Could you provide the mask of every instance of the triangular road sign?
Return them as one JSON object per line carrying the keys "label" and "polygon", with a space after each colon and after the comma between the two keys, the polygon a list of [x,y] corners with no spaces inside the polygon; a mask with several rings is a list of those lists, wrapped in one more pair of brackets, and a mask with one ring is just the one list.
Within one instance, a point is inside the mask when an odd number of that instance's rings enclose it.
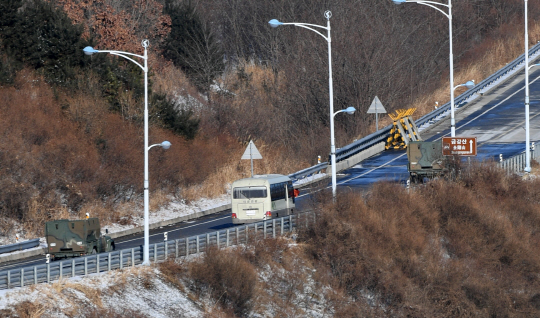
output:
{"label": "triangular road sign", "polygon": [[386,113],[386,111],[380,100],[379,100],[377,96],[376,95],[367,112],[368,113]]}
{"label": "triangular road sign", "polygon": [[258,150],[253,142],[254,141],[250,141],[244,153],[241,158],[241,160],[248,159],[246,160],[253,159],[263,159],[262,156]]}

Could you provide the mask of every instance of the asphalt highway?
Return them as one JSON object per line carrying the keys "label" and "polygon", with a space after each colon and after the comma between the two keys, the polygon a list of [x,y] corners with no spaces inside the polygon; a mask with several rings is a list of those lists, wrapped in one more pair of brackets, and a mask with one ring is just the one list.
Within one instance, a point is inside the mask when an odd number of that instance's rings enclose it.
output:
{"label": "asphalt highway", "polygon": [[[206,216],[193,220],[170,225],[155,229],[150,230],[150,244],[163,242],[165,237],[163,233],[167,232],[167,239],[171,241],[185,237],[189,237],[228,228],[236,226],[232,223],[231,214],[231,209],[222,212]],[[37,266],[45,263],[45,256],[43,255],[0,264],[0,271],[11,269],[23,268]],[[117,250],[136,248],[142,248],[144,238],[142,233],[138,233],[132,235],[116,238],[115,243]],[[301,211],[309,207],[309,193],[304,190],[296,200],[296,210]],[[66,261],[60,259],[53,262]],[[102,230],[102,235],[104,233],[106,226]]]}
{"label": "asphalt highway", "polygon": [[[469,137],[477,137],[478,149],[478,155],[475,160],[497,160],[502,153],[504,159],[525,151],[524,72],[520,72],[482,96],[456,110],[456,136]],[[407,158],[404,150],[400,151],[386,151],[365,160],[359,164],[342,172],[338,176],[338,191],[348,188],[357,189],[366,189],[376,182],[384,180],[403,183],[408,179],[407,166]],[[150,244],[164,241],[164,232],[168,232],[168,240],[176,239],[214,231],[235,226],[231,223],[230,210],[203,217],[199,219],[168,226],[150,231]],[[540,70],[530,72],[530,121],[531,141],[540,141]],[[423,140],[434,140],[450,135],[450,119],[446,118],[419,133]],[[116,249],[138,248],[143,242],[143,233],[133,235],[115,239]],[[43,256],[0,264],[0,270],[28,267],[43,264],[45,260]],[[297,201],[297,212],[309,208],[309,189],[303,189],[301,194]]]}
{"label": "asphalt highway", "polygon": [[[498,161],[501,153],[505,159],[525,151],[525,102],[524,71],[521,71],[505,82],[465,105],[455,111],[456,127],[456,136],[469,137],[477,137],[478,153],[472,160],[484,161],[489,160]],[[407,157],[404,149],[400,151],[386,151],[365,160],[359,164],[340,173],[337,182],[338,188],[354,188],[365,189],[377,181],[389,181],[405,183],[408,178],[407,165]],[[530,141],[538,143],[540,139],[540,70],[529,73],[530,83],[530,113],[529,117],[530,127]],[[449,116],[419,133],[422,139],[428,141],[438,140],[444,136],[450,136],[450,120]]]}

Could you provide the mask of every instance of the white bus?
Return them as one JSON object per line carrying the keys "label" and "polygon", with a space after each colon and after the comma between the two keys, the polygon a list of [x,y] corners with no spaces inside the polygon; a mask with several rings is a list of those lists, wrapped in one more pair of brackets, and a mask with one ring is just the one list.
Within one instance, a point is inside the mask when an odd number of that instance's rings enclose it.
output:
{"label": "white bus", "polygon": [[293,213],[295,206],[295,198],[299,192],[293,188],[292,180],[286,176],[278,174],[270,174],[268,175],[256,175],[251,178],[240,179],[232,183],[232,218],[233,224],[251,223],[289,215]]}

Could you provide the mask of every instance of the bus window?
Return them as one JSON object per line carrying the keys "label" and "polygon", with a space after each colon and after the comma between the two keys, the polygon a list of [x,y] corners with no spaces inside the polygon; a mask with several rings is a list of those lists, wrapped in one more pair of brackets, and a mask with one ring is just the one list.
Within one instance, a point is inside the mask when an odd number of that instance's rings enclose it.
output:
{"label": "bus window", "polygon": [[267,196],[267,191],[266,187],[246,187],[244,188],[234,188],[233,191],[233,198],[236,199],[245,199],[262,198],[266,198]]}
{"label": "bus window", "polygon": [[286,183],[275,183],[277,184],[272,184],[270,185],[271,191],[271,201],[283,200],[286,196],[285,197],[286,192],[285,187]]}

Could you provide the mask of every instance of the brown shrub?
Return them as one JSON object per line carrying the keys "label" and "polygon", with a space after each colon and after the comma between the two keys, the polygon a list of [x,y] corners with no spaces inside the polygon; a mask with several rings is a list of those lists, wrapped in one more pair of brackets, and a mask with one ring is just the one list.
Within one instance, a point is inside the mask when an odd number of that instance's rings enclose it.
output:
{"label": "brown shrub", "polygon": [[194,282],[195,291],[200,294],[207,291],[215,300],[238,315],[246,315],[250,309],[252,298],[254,294],[257,281],[257,275],[254,267],[241,257],[237,252],[222,250],[212,247],[206,253],[202,258],[200,263],[192,263],[189,268],[190,274]]}
{"label": "brown shrub", "polygon": [[178,288],[179,290],[184,291],[184,286],[183,281],[182,283],[183,278],[187,277],[187,269],[185,264],[172,259],[165,260],[165,262],[159,263],[159,269],[164,278],[169,282]]}
{"label": "brown shrub", "polygon": [[16,314],[16,317],[23,318],[37,318],[42,316],[46,312],[48,307],[44,305],[39,303],[26,300],[16,304],[12,306]]}
{"label": "brown shrub", "polygon": [[261,268],[265,266],[270,266],[276,263],[282,263],[283,259],[283,255],[289,250],[288,241],[283,238],[279,237],[275,239],[271,238],[269,239],[255,240],[252,244],[251,248],[246,250],[242,255],[253,264]]}
{"label": "brown shrub", "polygon": [[[472,171],[466,171],[454,181],[436,180],[408,191],[400,185],[389,183],[375,184],[366,196],[351,192],[339,195],[334,204],[330,199],[324,203],[315,223],[302,231],[300,237],[305,244],[309,256],[332,273],[338,285],[355,299],[355,305],[376,316],[364,302],[368,294],[372,309],[386,308],[382,312],[398,317],[413,316],[508,317],[528,313],[533,316],[539,315],[536,291],[540,285],[537,274],[540,267],[538,226],[540,214],[537,180],[522,180],[489,166],[475,166]],[[348,311],[343,311],[343,316],[352,316]]]}

